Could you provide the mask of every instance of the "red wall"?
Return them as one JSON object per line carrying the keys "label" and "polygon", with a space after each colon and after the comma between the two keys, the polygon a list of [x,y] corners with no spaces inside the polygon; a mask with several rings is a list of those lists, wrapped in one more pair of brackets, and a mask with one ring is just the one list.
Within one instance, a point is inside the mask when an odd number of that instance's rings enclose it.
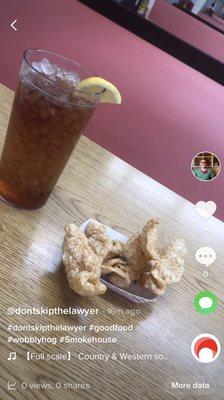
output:
{"label": "red wall", "polygon": [[163,0],[156,0],[154,5],[148,18],[157,25],[163,28],[176,36],[217,59],[224,62],[224,35],[211,28],[207,25],[182,11]]}
{"label": "red wall", "polygon": [[[200,151],[207,150],[217,153],[224,165],[223,151],[224,147],[224,88],[220,85],[110,21],[74,0],[40,0],[36,1],[26,0],[1,0],[0,33],[4,39],[0,43],[1,62],[0,67],[0,81],[13,89],[15,88],[22,53],[25,48],[43,48],[61,53],[88,66],[99,74],[117,84],[123,96],[123,102],[120,106],[101,104],[87,127],[86,134],[101,145],[174,191],[193,202],[200,200],[215,200],[218,205],[217,217],[223,218],[223,201],[224,173],[213,182],[207,183],[196,181],[190,170],[190,162],[194,155]],[[18,31],[14,32],[9,26],[13,19],[18,19]]]}

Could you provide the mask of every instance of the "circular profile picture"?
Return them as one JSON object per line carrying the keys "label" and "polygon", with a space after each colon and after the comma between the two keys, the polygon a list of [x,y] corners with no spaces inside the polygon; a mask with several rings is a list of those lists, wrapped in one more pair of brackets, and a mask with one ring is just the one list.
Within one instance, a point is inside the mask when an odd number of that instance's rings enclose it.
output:
{"label": "circular profile picture", "polygon": [[221,168],[221,164],[219,159],[214,153],[206,152],[203,152],[196,154],[192,161],[191,165],[191,169],[193,174],[198,180],[203,181],[209,181],[213,180],[219,175]]}

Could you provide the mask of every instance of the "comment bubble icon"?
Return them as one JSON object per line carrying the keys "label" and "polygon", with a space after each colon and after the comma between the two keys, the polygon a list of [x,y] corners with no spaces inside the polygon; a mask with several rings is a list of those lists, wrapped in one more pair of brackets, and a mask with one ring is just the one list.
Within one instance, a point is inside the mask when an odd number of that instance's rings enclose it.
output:
{"label": "comment bubble icon", "polygon": [[199,305],[201,309],[206,309],[211,308],[213,304],[213,300],[209,297],[202,297],[199,301]]}
{"label": "comment bubble icon", "polygon": [[214,250],[212,248],[208,247],[202,247],[198,249],[195,254],[195,258],[197,262],[207,267],[214,263],[214,262],[216,259],[216,254]]}
{"label": "comment bubble icon", "polygon": [[201,291],[195,296],[194,303],[194,307],[197,312],[201,314],[210,314],[215,312],[218,306],[218,301],[217,297],[213,292],[207,291]]}

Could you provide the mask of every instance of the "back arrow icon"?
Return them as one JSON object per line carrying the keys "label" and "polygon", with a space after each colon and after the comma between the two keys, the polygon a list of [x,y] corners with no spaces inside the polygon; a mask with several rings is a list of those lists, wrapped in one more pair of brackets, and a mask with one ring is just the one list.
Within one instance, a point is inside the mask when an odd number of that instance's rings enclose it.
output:
{"label": "back arrow icon", "polygon": [[18,20],[17,19],[15,20],[14,21],[10,26],[16,31],[17,31],[17,29],[14,25]]}

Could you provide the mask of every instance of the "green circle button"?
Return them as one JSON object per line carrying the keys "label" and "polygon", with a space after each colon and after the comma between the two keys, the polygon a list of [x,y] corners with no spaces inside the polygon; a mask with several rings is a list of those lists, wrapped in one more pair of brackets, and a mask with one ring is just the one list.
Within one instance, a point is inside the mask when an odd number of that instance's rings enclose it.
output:
{"label": "green circle button", "polygon": [[210,314],[216,311],[218,304],[218,300],[215,294],[209,291],[200,291],[196,296],[194,300],[194,306],[197,312],[201,314]]}

